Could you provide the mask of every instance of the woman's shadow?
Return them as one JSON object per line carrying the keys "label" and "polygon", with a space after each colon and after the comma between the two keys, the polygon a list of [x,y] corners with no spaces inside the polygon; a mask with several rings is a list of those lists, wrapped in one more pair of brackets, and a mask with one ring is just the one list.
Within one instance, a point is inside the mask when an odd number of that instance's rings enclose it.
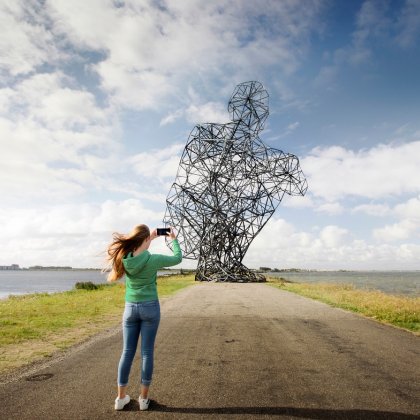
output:
{"label": "woman's shadow", "polygon": [[[354,419],[373,420],[419,420],[418,415],[389,411],[384,411],[361,409],[333,409],[311,408],[285,407],[273,407],[269,406],[255,407],[182,407],[168,406],[151,400],[149,408],[150,412],[160,412],[186,414],[191,414],[224,415],[238,415],[269,416],[290,416],[307,419],[356,420]],[[139,411],[139,405],[137,401],[131,400],[129,404],[124,408],[124,411]]]}

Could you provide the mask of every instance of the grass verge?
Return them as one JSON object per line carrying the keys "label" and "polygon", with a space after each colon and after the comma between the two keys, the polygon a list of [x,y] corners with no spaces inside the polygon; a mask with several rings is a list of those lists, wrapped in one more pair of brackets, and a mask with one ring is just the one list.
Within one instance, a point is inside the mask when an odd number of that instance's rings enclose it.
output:
{"label": "grass verge", "polygon": [[297,283],[289,282],[281,278],[268,278],[268,284],[281,289],[296,293],[300,295],[321,301],[330,305],[355,312],[384,323],[393,325],[413,332],[418,336],[420,333],[420,298],[387,294],[376,290],[364,290],[355,288],[353,285],[343,284],[311,283]]}
{"label": "grass verge", "polygon": [[[5,300],[0,300],[0,374],[43,358],[49,357],[58,350],[63,350],[86,339],[91,336],[118,324],[121,320],[124,304],[124,285],[120,283],[101,285],[99,289],[93,290],[76,289],[60,293],[49,294],[45,293],[16,296],[12,296]],[[194,275],[183,276],[174,275],[158,278],[158,292],[160,297],[168,296],[185,287],[194,284]]]}

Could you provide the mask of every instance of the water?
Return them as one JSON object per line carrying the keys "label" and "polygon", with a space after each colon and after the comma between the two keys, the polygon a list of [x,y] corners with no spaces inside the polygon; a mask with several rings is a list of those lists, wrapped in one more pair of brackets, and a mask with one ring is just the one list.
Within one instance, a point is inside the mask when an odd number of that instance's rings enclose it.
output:
{"label": "water", "polygon": [[[17,295],[35,293],[51,293],[72,290],[77,282],[92,282],[96,284],[106,283],[106,274],[95,270],[15,270],[7,271],[0,270],[0,299],[7,298],[10,294]],[[167,274],[164,272],[158,272],[158,275],[162,275]]]}
{"label": "water", "polygon": [[279,277],[295,282],[318,283],[322,282],[327,283],[332,283],[351,284],[360,289],[377,290],[392,294],[398,294],[416,296],[420,296],[420,271],[320,271],[310,272],[272,272],[266,273],[268,276]]}
{"label": "water", "polygon": [[[369,289],[376,289],[387,293],[420,296],[420,271],[386,271],[382,272],[376,271],[319,271],[317,272],[294,272],[266,273],[267,275],[281,277],[291,281],[313,283],[320,282],[353,284],[356,288]],[[90,281],[97,284],[106,283],[106,275],[99,271],[91,270],[28,270],[0,271],[0,298],[5,298],[11,294],[17,295],[21,294],[45,292],[50,293],[59,292],[73,289],[76,282],[82,282]],[[158,271],[158,275],[163,275],[168,273]]]}

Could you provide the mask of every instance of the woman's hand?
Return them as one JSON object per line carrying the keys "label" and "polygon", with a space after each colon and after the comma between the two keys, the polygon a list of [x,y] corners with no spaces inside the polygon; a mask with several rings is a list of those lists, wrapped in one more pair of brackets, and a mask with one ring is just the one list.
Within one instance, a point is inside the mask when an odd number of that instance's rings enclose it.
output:
{"label": "woman's hand", "polygon": [[158,237],[157,233],[157,229],[155,229],[151,232],[150,236],[150,240],[156,239]]}
{"label": "woman's hand", "polygon": [[170,227],[170,231],[168,235],[169,238],[173,240],[176,239],[176,233],[173,227]]}

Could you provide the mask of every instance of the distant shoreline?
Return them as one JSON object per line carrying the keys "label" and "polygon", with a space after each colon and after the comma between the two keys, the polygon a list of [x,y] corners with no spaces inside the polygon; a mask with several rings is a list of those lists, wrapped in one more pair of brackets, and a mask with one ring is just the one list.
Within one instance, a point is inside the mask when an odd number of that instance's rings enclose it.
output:
{"label": "distant shoreline", "polygon": [[[335,269],[291,268],[287,268],[264,270],[255,268],[251,268],[252,272],[260,274],[285,273],[420,273],[420,268],[411,270],[403,269],[382,270],[376,269]],[[38,266],[36,267],[21,267],[16,269],[0,270],[1,271],[101,271],[104,269],[89,267],[91,268],[75,267],[50,267]],[[175,269],[167,268],[162,268],[161,271],[176,272],[181,271],[181,270],[187,273],[193,273],[197,270],[193,268],[179,268]]]}
{"label": "distant shoreline", "polygon": [[[98,271],[102,272],[104,270],[101,268],[88,268],[66,267],[45,267],[42,266],[38,267],[24,267],[16,269],[0,270],[1,271]],[[182,271],[190,273],[191,272],[195,272],[195,269],[171,269],[163,268],[158,271],[177,272]]]}
{"label": "distant shoreline", "polygon": [[[34,293],[54,293],[67,291],[72,289],[77,282],[91,282],[97,284],[107,284],[106,278],[107,274],[98,269],[92,269],[88,270],[84,269],[42,269],[8,270],[0,271],[0,300],[4,300],[11,295],[26,295]],[[183,271],[182,273],[178,270],[159,270],[158,277],[165,277],[169,275],[184,274],[188,274]]]}
{"label": "distant shoreline", "polygon": [[[369,290],[380,290],[389,294],[399,295],[420,296],[420,271],[403,270],[399,271],[312,271],[305,270],[299,271],[295,269],[290,271],[264,272],[258,271],[267,277],[283,278],[288,281],[299,283],[326,283],[351,284],[360,289]],[[60,291],[70,290],[76,282],[90,281],[94,283],[106,283],[106,274],[100,269],[85,269],[81,268],[61,269],[56,267],[47,269],[28,269],[0,271],[0,298],[12,294],[49,293]],[[174,274],[187,274],[194,275],[195,270],[187,269],[160,270],[158,275],[163,276]]]}

